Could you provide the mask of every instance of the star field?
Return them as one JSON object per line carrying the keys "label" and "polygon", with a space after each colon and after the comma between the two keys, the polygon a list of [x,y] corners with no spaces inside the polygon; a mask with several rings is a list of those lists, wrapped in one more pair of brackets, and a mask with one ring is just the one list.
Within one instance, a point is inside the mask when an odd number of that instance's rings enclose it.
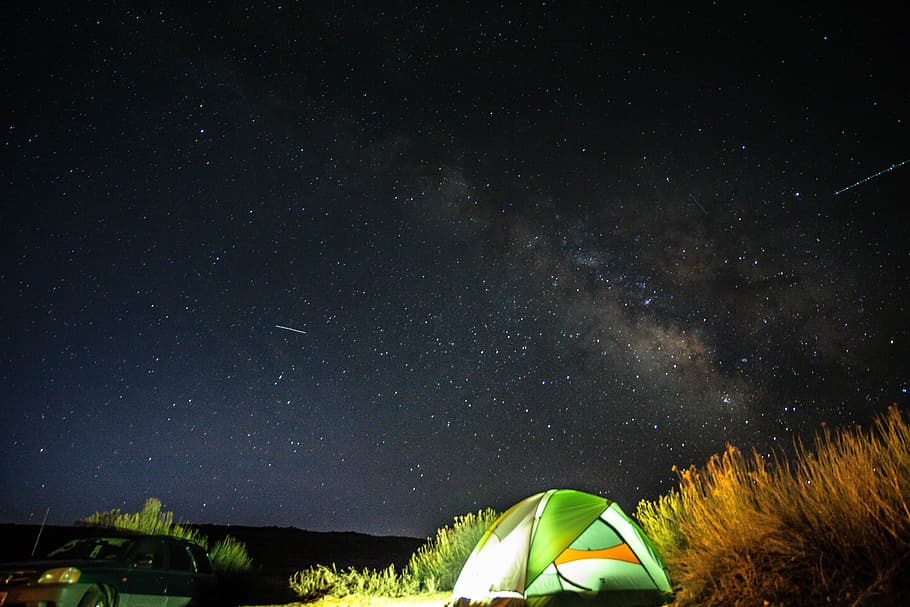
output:
{"label": "star field", "polygon": [[547,487],[572,487],[612,497],[628,511],[676,485],[672,467],[700,464],[729,443],[768,454],[820,429],[862,423],[908,397],[908,226],[902,210],[909,190],[906,37],[894,18],[827,7],[761,11],[722,5],[648,10],[566,3],[211,3],[157,9],[131,2],[89,7],[14,6],[4,20],[2,122],[3,341],[0,380],[4,405],[0,521],[68,523],[99,510],[135,511],[151,496],[186,521],[425,536],[461,513],[503,507]]}

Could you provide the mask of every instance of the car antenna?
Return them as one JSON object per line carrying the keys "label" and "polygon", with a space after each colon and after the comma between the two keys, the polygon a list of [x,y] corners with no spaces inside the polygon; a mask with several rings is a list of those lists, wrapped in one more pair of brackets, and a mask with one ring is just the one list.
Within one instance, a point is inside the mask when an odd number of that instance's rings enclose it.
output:
{"label": "car antenna", "polygon": [[34,557],[44,527],[49,513],[50,507],[48,507],[44,516],[44,519],[40,527],[30,556]]}

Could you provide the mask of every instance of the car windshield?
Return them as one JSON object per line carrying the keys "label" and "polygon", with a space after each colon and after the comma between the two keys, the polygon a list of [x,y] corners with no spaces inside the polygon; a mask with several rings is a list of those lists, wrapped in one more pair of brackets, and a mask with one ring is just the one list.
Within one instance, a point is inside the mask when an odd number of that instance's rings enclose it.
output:
{"label": "car windshield", "polygon": [[48,559],[79,559],[108,560],[122,558],[132,541],[128,538],[108,537],[86,538],[72,540],[48,553]]}

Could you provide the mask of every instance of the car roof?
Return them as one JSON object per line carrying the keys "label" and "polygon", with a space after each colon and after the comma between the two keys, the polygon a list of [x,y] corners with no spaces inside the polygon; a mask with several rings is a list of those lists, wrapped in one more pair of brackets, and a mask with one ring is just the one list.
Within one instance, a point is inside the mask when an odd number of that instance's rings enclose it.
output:
{"label": "car roof", "polygon": [[113,529],[115,530],[99,530],[99,532],[74,538],[67,541],[80,540],[87,540],[105,538],[139,539],[146,538],[159,539],[199,546],[202,547],[200,543],[192,540],[171,535],[163,534],[153,534],[134,532],[127,530]]}

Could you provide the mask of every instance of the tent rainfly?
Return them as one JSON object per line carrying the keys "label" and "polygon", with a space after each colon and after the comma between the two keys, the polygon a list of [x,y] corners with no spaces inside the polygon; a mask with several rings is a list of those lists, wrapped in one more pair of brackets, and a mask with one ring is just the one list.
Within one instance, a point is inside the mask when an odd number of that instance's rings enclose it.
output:
{"label": "tent rainfly", "polygon": [[559,489],[546,491],[524,499],[507,510],[482,536],[463,568],[455,585],[449,607],[483,605],[487,607],[566,607],[603,605],[629,607],[657,606],[672,600],[672,588],[665,566],[650,541],[638,525],[622,511],[617,504],[605,498],[574,490]]}

